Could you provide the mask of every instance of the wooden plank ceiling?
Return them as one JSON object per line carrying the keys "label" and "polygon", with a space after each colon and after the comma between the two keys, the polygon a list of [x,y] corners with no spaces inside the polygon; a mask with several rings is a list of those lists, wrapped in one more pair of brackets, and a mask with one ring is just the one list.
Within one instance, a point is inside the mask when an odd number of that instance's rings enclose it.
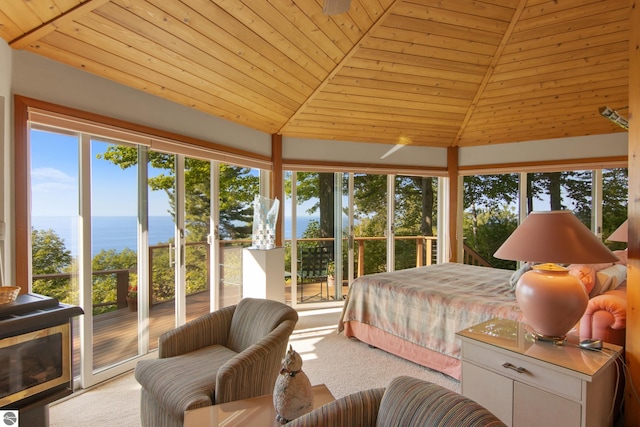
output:
{"label": "wooden plank ceiling", "polygon": [[629,0],[456,0],[352,0],[348,13],[332,16],[323,15],[321,0],[4,0],[0,4],[0,35],[15,49],[24,49],[120,83],[271,134],[312,138],[443,147],[491,144],[625,131],[599,115],[598,108],[607,105],[625,115],[628,111],[628,66]]}

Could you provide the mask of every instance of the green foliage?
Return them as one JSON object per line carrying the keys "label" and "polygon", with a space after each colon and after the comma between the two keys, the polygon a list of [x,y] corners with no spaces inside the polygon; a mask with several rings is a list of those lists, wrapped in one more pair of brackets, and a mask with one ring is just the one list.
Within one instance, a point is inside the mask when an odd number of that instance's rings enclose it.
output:
{"label": "green foliage", "polygon": [[466,176],[463,178],[464,188],[464,209],[480,209],[488,211],[499,211],[518,199],[518,174],[495,174],[493,175],[480,175]]}
{"label": "green foliage", "polygon": [[[516,228],[518,224],[518,218],[516,213],[506,208],[499,211],[495,210],[491,212],[488,211],[479,213],[475,221],[469,212],[464,215],[463,234],[465,241],[471,247],[494,267],[515,270],[517,262],[504,260],[493,257],[495,252]],[[474,220],[476,223],[476,229],[474,233]]]}
{"label": "green foliage", "polygon": [[[219,170],[220,186],[220,223],[219,230],[221,239],[245,239],[251,236],[253,216],[253,199],[259,192],[259,177],[250,173],[251,169],[223,164],[220,164]],[[211,162],[199,159],[185,158],[185,219],[189,241],[204,241],[209,233],[209,219],[211,211],[210,196],[210,168]],[[149,151],[148,162],[154,168],[163,172],[149,179],[149,187],[154,191],[165,191],[169,199],[170,213],[175,216],[175,155]],[[99,159],[107,160],[124,169],[137,165],[138,156],[136,147],[110,145],[103,155],[98,155]]]}
{"label": "green foliage", "polygon": [[[518,185],[519,175],[515,174],[472,176],[464,178],[465,191],[464,198],[465,213],[464,224],[464,234],[465,242],[494,266],[506,268],[505,261],[493,258],[493,253],[515,228],[517,216],[513,211],[518,194]],[[527,173],[527,212],[533,211],[533,200],[548,200],[549,204],[548,210],[571,209],[574,213],[587,227],[591,228],[592,208],[592,171],[565,171],[563,172],[537,173]],[[603,169],[603,236],[609,236],[627,217],[627,202],[628,170],[622,169]],[[621,249],[625,244],[605,242],[611,249]]]}
{"label": "green foliage", "polygon": [[[126,286],[127,290],[133,289],[137,289],[137,255],[133,250],[126,248],[119,252],[114,249],[102,250],[92,258],[92,303],[96,305],[112,303],[117,300],[117,288],[118,280],[126,280],[127,284]],[[115,308],[111,305],[106,305],[94,308],[94,314],[111,311]]]}
{"label": "green foliage", "polygon": [[32,273],[37,275],[59,273],[64,271],[71,265],[72,259],[71,252],[66,249],[64,242],[52,229],[44,230],[34,230],[32,232]]}
{"label": "green foliage", "polygon": [[[628,168],[613,168],[603,170],[603,211],[605,214],[603,216],[602,235],[606,238],[610,235],[628,218]],[[608,247],[613,250],[623,249],[627,247],[627,243],[617,242],[611,242],[604,240]]]}
{"label": "green foliage", "polygon": [[33,276],[42,275],[54,275],[49,278],[34,280],[32,284],[32,290],[36,293],[53,297],[64,303],[73,304],[78,302],[78,297],[77,286],[73,287],[71,283],[72,263],[73,260],[70,251],[66,249],[64,242],[53,230],[34,230],[32,232],[32,272]]}

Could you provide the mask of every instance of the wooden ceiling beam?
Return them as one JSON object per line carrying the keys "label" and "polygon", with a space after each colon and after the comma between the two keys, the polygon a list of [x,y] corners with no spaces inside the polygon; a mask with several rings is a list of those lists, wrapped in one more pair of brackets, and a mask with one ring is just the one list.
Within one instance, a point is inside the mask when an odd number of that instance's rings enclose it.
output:
{"label": "wooden ceiling beam", "polygon": [[452,146],[457,146],[463,134],[466,125],[471,118],[479,101],[483,94],[494,72],[495,67],[499,62],[502,54],[520,18],[527,3],[527,0],[520,0],[520,1],[505,32],[499,45],[496,50],[496,52],[487,68],[483,78],[465,116],[457,134],[453,141]]}
{"label": "wooden ceiling beam", "polygon": [[9,42],[10,47],[17,49],[21,49],[41,39],[47,35],[57,30],[58,26],[69,22],[92,11],[109,2],[111,0],[88,0],[33,29],[21,36]]}
{"label": "wooden ceiling beam", "polygon": [[295,120],[300,113],[305,110],[312,101],[316,98],[318,94],[322,92],[325,87],[331,80],[345,65],[353,56],[361,46],[363,42],[371,36],[372,31],[378,28],[383,23],[385,19],[392,11],[397,4],[401,3],[402,0],[395,0],[385,11],[373,25],[366,31],[358,42],[354,44],[351,50],[338,62],[334,68],[307,99],[291,116],[283,125],[277,133],[282,134],[291,122]]}

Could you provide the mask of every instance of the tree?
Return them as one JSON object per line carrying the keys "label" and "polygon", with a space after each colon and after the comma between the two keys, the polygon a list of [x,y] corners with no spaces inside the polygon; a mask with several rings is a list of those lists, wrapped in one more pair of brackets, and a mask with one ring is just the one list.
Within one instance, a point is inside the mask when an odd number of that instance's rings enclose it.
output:
{"label": "tree", "polygon": [[518,184],[519,180],[517,174],[494,174],[492,175],[483,175],[465,176],[463,179],[464,191],[463,202],[465,211],[470,210],[469,220],[470,224],[468,232],[464,233],[465,241],[468,245],[488,259],[484,253],[478,250],[483,245],[480,240],[479,233],[479,228],[481,225],[479,219],[482,214],[498,214],[511,206],[518,199]]}
{"label": "tree", "polygon": [[[607,213],[603,216],[602,227],[602,234],[606,239],[621,224],[628,218],[628,168],[612,168],[603,170],[603,212]],[[605,240],[605,243],[613,250],[626,248],[627,244],[618,242],[610,242]]]}
{"label": "tree", "polygon": [[[92,301],[94,305],[103,303],[107,303],[117,301],[117,283],[118,275],[114,271],[121,270],[128,270],[127,278],[128,278],[127,289],[134,288],[137,286],[137,255],[135,251],[126,248],[121,251],[117,251],[114,249],[102,250],[92,258]],[[94,308],[94,314],[110,311],[114,308],[109,306],[99,307]],[[105,275],[104,272],[110,272]]]}
{"label": "tree", "polygon": [[472,223],[475,221],[477,225],[475,232],[475,245],[471,247],[486,260],[491,266],[496,268],[515,269],[517,262],[495,258],[493,255],[502,244],[516,228],[518,223],[518,215],[507,207],[505,207],[499,210],[483,211],[478,214],[478,218],[472,219],[470,213],[467,213],[464,218],[463,231],[465,238],[471,235]]}
{"label": "tree", "polygon": [[60,274],[61,276],[48,279],[34,279],[32,286],[32,290],[36,293],[53,297],[64,303],[77,303],[77,289],[75,293],[71,287],[70,277],[63,273],[71,273],[71,267],[73,259],[70,251],[66,249],[64,242],[53,230],[38,230],[32,229],[32,272],[33,276],[44,275],[51,275]]}
{"label": "tree", "polygon": [[[334,173],[322,173],[300,172],[295,175],[298,179],[297,186],[297,199],[300,204],[314,199],[317,201],[305,212],[310,215],[319,212],[319,222],[317,230],[317,237],[326,238],[334,237],[334,231],[335,223],[334,214],[335,204],[334,197],[335,177]],[[334,245],[329,241],[325,241],[320,243],[330,248],[330,252],[333,253]],[[290,191],[290,183],[287,189]]]}
{"label": "tree", "polygon": [[[224,164],[220,164],[219,172],[220,182],[220,238],[225,239],[243,239],[251,236],[253,208],[252,204],[255,194],[259,194],[259,177],[250,173],[251,169]],[[209,198],[210,192],[210,161],[191,158],[185,158],[185,220],[190,241],[204,241],[208,232],[211,207]],[[175,217],[175,155],[150,151],[148,155],[148,161],[152,168],[163,171],[159,175],[149,178],[149,187],[154,191],[165,191],[169,199],[171,209],[169,213]],[[109,161],[125,169],[137,165],[138,157],[137,148],[118,145],[110,145],[103,155],[98,154],[98,158]]]}
{"label": "tree", "polygon": [[[508,209],[509,203],[518,199],[518,174],[496,175],[465,177],[464,207],[468,214],[465,218],[464,235],[466,243],[479,253],[494,266],[498,266],[492,258],[497,243],[501,243],[516,228],[510,217],[515,214]],[[574,213],[586,226],[590,227],[592,215],[592,180],[593,172],[589,171],[570,171],[543,173],[527,173],[527,200],[528,212],[534,210],[534,200],[548,201],[549,210],[571,209]],[[607,236],[627,218],[627,169],[604,169],[603,174],[603,212],[607,212],[603,218],[603,236]]]}

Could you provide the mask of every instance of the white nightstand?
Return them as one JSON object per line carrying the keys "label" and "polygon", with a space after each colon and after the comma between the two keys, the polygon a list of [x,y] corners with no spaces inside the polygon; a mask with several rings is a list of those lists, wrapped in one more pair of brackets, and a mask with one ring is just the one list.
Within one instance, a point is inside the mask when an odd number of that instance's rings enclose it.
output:
{"label": "white nightstand", "polygon": [[496,318],[456,333],[462,341],[462,375],[461,382],[462,394],[483,405],[509,426],[541,426],[545,427],[562,426],[600,427],[612,425],[617,371],[614,360],[621,355],[622,347],[606,343],[602,351],[588,350],[578,347],[578,337],[570,337],[565,345],[559,346],[552,343],[535,341],[524,323]]}

